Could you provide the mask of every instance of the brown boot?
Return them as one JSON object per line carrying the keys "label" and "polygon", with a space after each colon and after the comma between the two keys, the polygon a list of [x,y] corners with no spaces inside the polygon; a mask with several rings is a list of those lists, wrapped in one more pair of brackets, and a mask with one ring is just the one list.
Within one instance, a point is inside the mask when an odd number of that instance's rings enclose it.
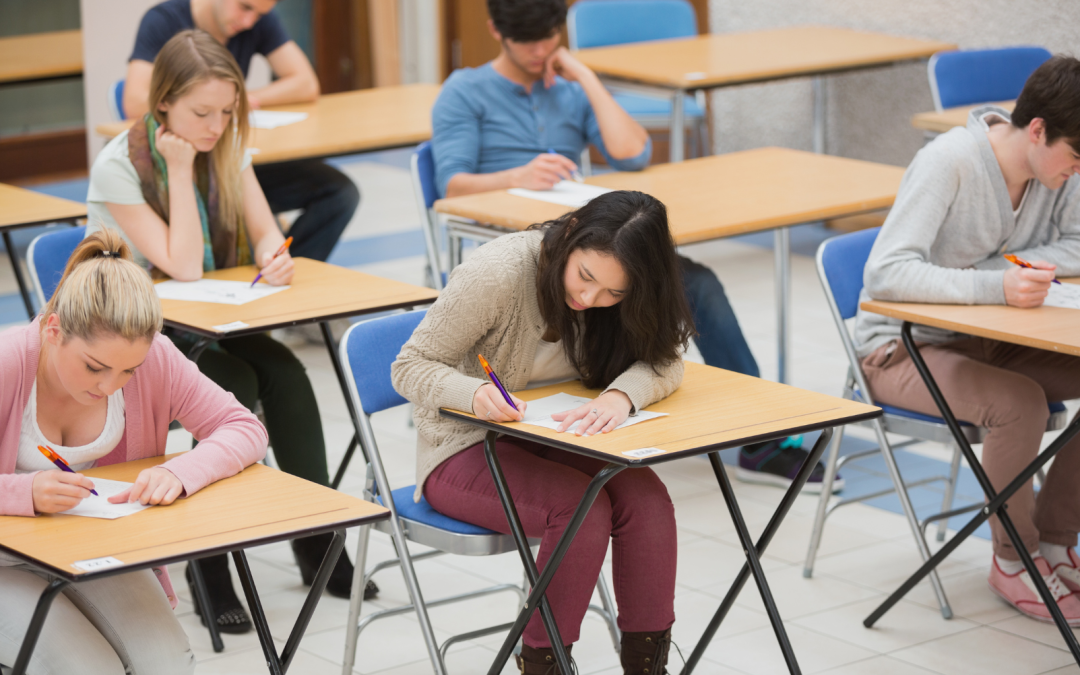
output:
{"label": "brown boot", "polygon": [[624,675],[663,675],[667,674],[666,665],[671,642],[671,629],[659,632],[622,632],[620,659]]}
{"label": "brown boot", "polygon": [[[515,653],[515,660],[521,675],[563,675],[559,669],[552,648],[533,648],[523,644],[520,656]],[[569,657],[573,645],[564,647]]]}

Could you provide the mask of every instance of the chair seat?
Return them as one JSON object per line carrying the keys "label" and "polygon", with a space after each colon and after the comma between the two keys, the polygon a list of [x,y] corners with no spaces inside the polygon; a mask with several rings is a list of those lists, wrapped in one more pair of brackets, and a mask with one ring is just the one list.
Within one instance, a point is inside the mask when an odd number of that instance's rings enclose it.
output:
{"label": "chair seat", "polygon": [[[667,98],[652,97],[626,93],[615,93],[613,97],[619,105],[633,117],[644,116],[671,116],[671,100]],[[693,96],[685,96],[684,115],[686,119],[703,118],[704,111]]]}
{"label": "chair seat", "polygon": [[[419,503],[413,501],[415,485],[412,485],[393,490],[394,503],[401,518],[461,535],[501,535],[491,530],[460,521],[438,512],[422,497]],[[377,500],[382,504],[381,495]]]}

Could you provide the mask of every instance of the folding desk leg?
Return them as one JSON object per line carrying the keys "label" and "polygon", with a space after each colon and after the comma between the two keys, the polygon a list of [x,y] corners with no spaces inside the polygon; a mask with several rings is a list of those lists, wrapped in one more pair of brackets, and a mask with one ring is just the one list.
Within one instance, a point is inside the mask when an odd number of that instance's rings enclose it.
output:
{"label": "folding desk leg", "polygon": [[786,227],[774,228],[774,257],[777,315],[778,365],[778,382],[787,384],[789,376],[788,371],[790,351],[789,345],[790,295],[790,230]]}
{"label": "folding desk leg", "polygon": [[196,598],[206,621],[206,626],[211,639],[212,647],[215,653],[221,653],[225,648],[214,616],[211,610],[211,603],[208,591],[199,561],[191,558],[187,563],[191,569],[194,582]]}
{"label": "folding desk leg", "polygon": [[331,544],[324,556],[318,571],[281,655],[282,671],[287,671],[303,637],[344,546],[346,539],[346,531],[342,529],[334,531]]}
{"label": "folding desk leg", "polygon": [[[328,323],[323,320],[319,325],[327,349],[350,415],[350,419],[356,419],[352,401],[343,368],[340,361],[336,343]],[[350,445],[336,473],[332,487],[336,490],[352,457],[355,448],[358,444],[366,459],[367,453],[360,436],[360,430],[354,426],[354,435],[350,442]]]}
{"label": "folding desk leg", "polygon": [[23,276],[17,253],[14,247],[8,229],[2,232],[4,242],[12,267],[29,319],[34,319],[35,313],[29,290],[26,281]]}
{"label": "folding desk leg", "polygon": [[589,484],[580,502],[545,566],[544,572],[538,574],[534,558],[495,451],[495,443],[498,433],[494,431],[488,431],[485,440],[485,456],[495,484],[532,589],[489,671],[489,675],[498,675],[502,670],[533,612],[538,606],[560,671],[566,675],[573,672],[545,593],[573,539],[600,491],[609,480],[627,467],[614,464],[609,464],[596,474]]}
{"label": "folding desk leg", "polygon": [[[815,443],[808,457],[785,493],[772,517],[760,536],[754,550],[757,556],[762,555],[808,479],[832,437],[834,430],[830,428],[825,428]],[[727,613],[733,605],[751,573],[749,562],[749,548],[747,548],[748,563],[744,564],[713,618],[687,660],[681,675],[690,675],[713,639]],[[717,453],[709,453],[710,461],[719,479],[721,474],[727,480]]]}
{"label": "folding desk leg", "polygon": [[[276,649],[273,638],[256,590],[250,568],[243,550],[239,550],[232,553],[237,570],[249,607],[249,611],[264,654],[264,658],[271,675],[284,675],[285,671]],[[312,590],[316,587],[313,583]]]}
{"label": "folding desk leg", "polygon": [[12,671],[12,675],[25,675],[30,659],[39,637],[51,605],[57,594],[70,583],[66,580],[60,579],[54,579],[46,588],[41,595],[25,635]]}
{"label": "folding desk leg", "polygon": [[187,355],[187,356],[191,361],[196,363],[204,350],[215,340],[211,338],[204,337],[200,337],[198,341],[192,346]]}
{"label": "folding desk leg", "polygon": [[[997,514],[1000,522],[1010,539],[1029,574],[1032,582],[1051,615],[1075,660],[1080,664],[1080,645],[1041,576],[1009,516],[1005,502],[1022,485],[1054,454],[1067,442],[1080,426],[1076,421],[1045,451],[999,494],[994,488],[964,435],[956,418],[936,383],[917,347],[911,334],[912,323],[905,321],[902,326],[901,336],[912,360],[985,494],[990,502],[976,518]],[[892,600],[891,596],[883,606],[874,612],[863,624],[869,625],[883,614]],[[935,565],[942,559],[936,555],[931,560]],[[950,543],[960,539],[959,533]],[[963,530],[969,534],[970,525]],[[930,566],[928,561],[923,567]]]}

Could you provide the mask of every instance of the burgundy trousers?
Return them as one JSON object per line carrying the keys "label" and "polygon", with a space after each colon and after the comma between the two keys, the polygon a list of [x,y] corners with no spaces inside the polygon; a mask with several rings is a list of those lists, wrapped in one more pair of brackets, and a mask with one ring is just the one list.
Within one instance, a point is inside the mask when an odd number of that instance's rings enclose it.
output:
{"label": "burgundy trousers", "polygon": [[[649,468],[625,469],[609,481],[597,497],[546,592],[562,638],[567,645],[576,642],[610,542],[612,547],[614,588],[620,630],[632,632],[662,631],[673,625],[677,546],[674,508],[662,480]],[[542,571],[592,478],[605,466],[605,462],[528,441],[508,438],[496,442],[496,452],[527,537],[542,538],[536,563]],[[432,507],[448,516],[505,534],[510,529],[480,444],[469,447],[442,463],[426,480],[423,493]],[[527,625],[523,638],[529,647],[543,648],[551,646],[537,611]]]}

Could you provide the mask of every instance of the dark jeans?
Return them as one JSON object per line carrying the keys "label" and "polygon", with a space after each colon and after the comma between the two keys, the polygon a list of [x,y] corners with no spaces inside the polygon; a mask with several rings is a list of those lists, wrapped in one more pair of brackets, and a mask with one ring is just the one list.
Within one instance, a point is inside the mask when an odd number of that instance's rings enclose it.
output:
{"label": "dark jeans", "polygon": [[[265,333],[222,340],[204,351],[197,361],[200,371],[225,390],[233,394],[242,405],[253,411],[257,401],[261,401],[270,443],[279,466],[285,472],[325,486],[329,484],[324,438],[317,401],[303,365],[287,347]],[[179,334],[170,330],[166,332],[180,350],[187,353],[193,343],[189,334]]]}
{"label": "dark jeans", "polygon": [[304,257],[325,262],[351,219],[360,201],[360,194],[356,185],[343,173],[319,160],[300,160],[289,162],[255,166],[254,171],[273,213],[302,209],[302,213],[293,224],[289,231],[294,240],[289,253],[294,257]]}
{"label": "dark jeans", "polygon": [[710,268],[679,255],[686,295],[693,315],[695,327],[698,333],[694,340],[707,365],[756,377],[760,376],[757,363],[744,337],[736,317],[719,280]]}

